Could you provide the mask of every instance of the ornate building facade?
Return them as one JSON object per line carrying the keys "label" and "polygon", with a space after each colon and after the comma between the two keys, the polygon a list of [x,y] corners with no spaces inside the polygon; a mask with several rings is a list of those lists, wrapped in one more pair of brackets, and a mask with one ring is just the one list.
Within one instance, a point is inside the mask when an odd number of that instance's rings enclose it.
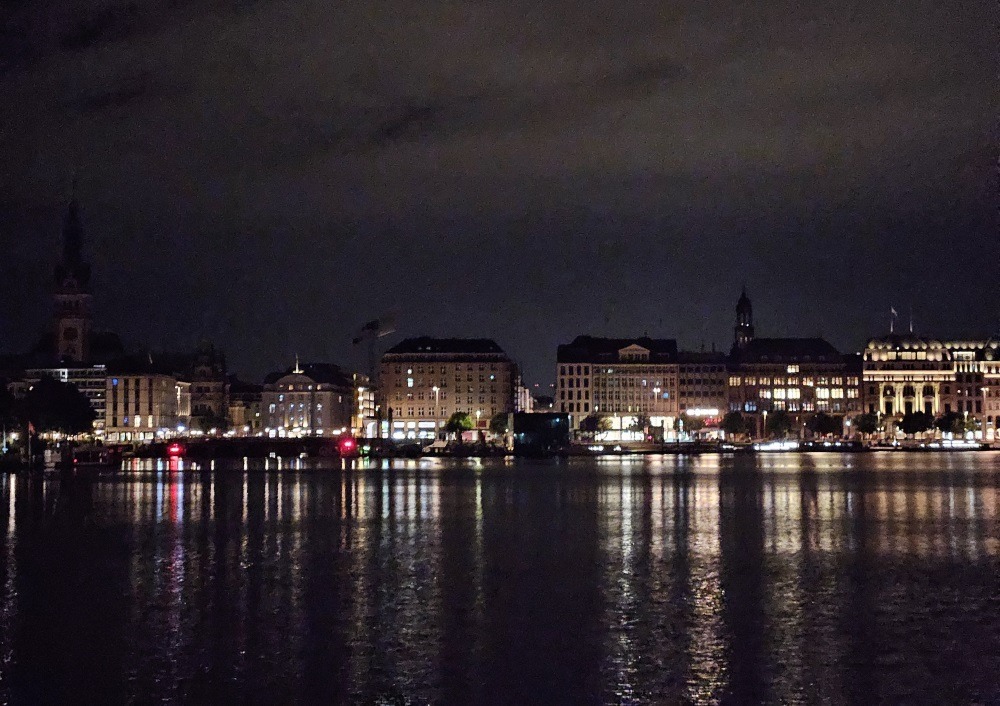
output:
{"label": "ornate building facade", "polygon": [[353,433],[356,392],[352,376],[334,364],[313,364],[299,365],[297,360],[295,366],[284,371],[270,374],[265,378],[261,400],[262,414],[264,418],[264,433],[271,437],[335,436]]}
{"label": "ornate building facade", "polygon": [[987,441],[996,441],[996,430],[1000,416],[1000,342],[993,338],[950,340],[942,340],[910,334],[890,335],[869,340],[864,351],[865,410],[897,424],[907,413],[922,412],[931,416],[960,415],[964,421],[972,421],[968,433],[975,438]]}

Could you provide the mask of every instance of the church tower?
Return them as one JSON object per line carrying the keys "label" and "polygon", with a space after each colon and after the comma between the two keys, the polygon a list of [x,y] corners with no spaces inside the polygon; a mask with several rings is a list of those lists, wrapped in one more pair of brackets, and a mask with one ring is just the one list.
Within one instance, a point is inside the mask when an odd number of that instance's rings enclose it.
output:
{"label": "church tower", "polygon": [[83,260],[82,250],[83,242],[83,230],[80,218],[79,205],[74,194],[68,205],[62,228],[62,256],[54,271],[55,285],[54,299],[55,309],[55,351],[58,358],[63,361],[81,363],[89,358],[89,343],[92,323],[91,296],[89,292],[90,274],[90,265]]}
{"label": "church tower", "polygon": [[752,306],[750,299],[747,296],[745,287],[744,287],[736,307],[736,319],[734,348],[741,351],[754,337],[754,332]]}

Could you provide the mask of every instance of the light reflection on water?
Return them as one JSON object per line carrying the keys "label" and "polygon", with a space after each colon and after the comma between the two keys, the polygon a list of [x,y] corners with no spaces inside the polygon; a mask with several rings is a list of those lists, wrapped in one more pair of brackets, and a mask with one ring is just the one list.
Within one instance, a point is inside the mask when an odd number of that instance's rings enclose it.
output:
{"label": "light reflection on water", "polygon": [[122,472],[91,477],[0,477],[4,532],[0,534],[0,699],[24,703],[147,701],[554,703],[941,701],[997,702],[993,657],[1000,645],[1000,604],[997,600],[999,454],[959,453],[660,457],[556,461],[422,460],[323,465],[310,460],[134,461]]}

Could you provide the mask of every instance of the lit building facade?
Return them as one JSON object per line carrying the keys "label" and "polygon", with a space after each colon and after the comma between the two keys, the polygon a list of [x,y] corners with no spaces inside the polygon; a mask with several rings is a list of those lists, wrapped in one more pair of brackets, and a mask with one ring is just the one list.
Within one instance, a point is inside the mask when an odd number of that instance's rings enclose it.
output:
{"label": "lit building facade", "polygon": [[183,421],[179,415],[182,389],[173,375],[153,372],[111,372],[106,379],[105,426],[105,438],[110,442],[146,442],[173,436],[183,431]]}
{"label": "lit building facade", "polygon": [[671,437],[678,412],[677,394],[678,356],[676,341],[672,339],[652,339],[645,337],[630,339],[619,339],[579,336],[572,343],[560,345],[557,350],[557,376],[555,406],[558,412],[569,414],[571,429],[579,430],[581,422],[592,414],[610,420],[611,429],[601,435],[606,440],[642,440],[644,431],[632,428],[643,417],[647,418],[649,429],[658,429],[666,437]]}
{"label": "lit building facade", "polygon": [[678,414],[702,418],[710,425],[718,422],[728,409],[728,382],[727,359],[724,353],[708,352],[681,352],[678,356]]}
{"label": "lit building facade", "polygon": [[352,424],[352,432],[355,436],[363,438],[375,438],[377,434],[377,396],[369,377],[355,372],[353,376],[355,394],[354,417]]}
{"label": "lit building facade", "polygon": [[997,422],[1000,415],[1000,342],[992,338],[956,340],[942,340],[907,334],[873,338],[867,343],[864,353],[864,385],[866,393],[865,405],[867,411],[898,422],[905,414],[919,411],[935,417],[956,414],[974,422],[975,431],[969,432],[976,438],[995,442]]}
{"label": "lit building facade", "polygon": [[273,373],[265,378],[261,402],[264,421],[264,433],[271,437],[335,436],[352,433],[355,417],[356,392],[352,375],[333,364],[308,364],[301,367],[297,362],[294,367],[279,373]]}
{"label": "lit building facade", "polygon": [[441,435],[449,418],[456,412],[467,413],[477,430],[485,432],[493,415],[513,413],[516,408],[517,367],[495,341],[488,339],[447,339],[420,337],[403,340],[383,355],[380,363],[379,392],[378,397],[384,432],[394,439],[434,439]]}

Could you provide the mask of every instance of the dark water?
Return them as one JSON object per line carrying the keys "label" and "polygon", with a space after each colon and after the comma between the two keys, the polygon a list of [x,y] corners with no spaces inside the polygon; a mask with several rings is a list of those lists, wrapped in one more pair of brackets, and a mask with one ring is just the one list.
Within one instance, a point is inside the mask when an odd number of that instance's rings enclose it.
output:
{"label": "dark water", "polygon": [[613,459],[563,462],[411,461],[364,469],[283,470],[138,470],[83,479],[0,477],[0,698],[15,703],[714,703],[1000,703],[999,455],[965,453]]}

